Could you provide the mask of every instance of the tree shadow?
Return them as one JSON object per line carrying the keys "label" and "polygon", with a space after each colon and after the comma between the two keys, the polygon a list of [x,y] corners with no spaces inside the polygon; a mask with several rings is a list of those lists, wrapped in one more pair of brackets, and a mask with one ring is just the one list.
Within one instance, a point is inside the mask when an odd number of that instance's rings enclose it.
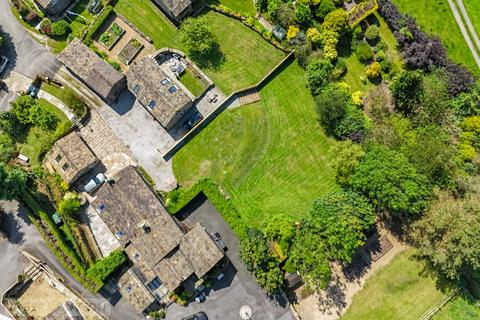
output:
{"label": "tree shadow", "polygon": [[8,78],[17,65],[18,59],[18,55],[13,39],[9,33],[7,32],[0,25],[0,34],[3,38],[4,43],[0,49],[0,55],[5,55],[9,60],[6,70],[4,70],[3,74],[0,74],[4,78]]}
{"label": "tree shadow", "polygon": [[337,279],[333,279],[329,284],[327,288],[320,294],[317,303],[319,311],[323,313],[330,314],[334,313],[338,316],[340,316],[342,311],[347,305],[345,293],[346,288],[344,284]]}
{"label": "tree shadow", "polygon": [[205,69],[210,69],[214,71],[218,71],[222,67],[225,62],[225,56],[221,49],[219,44],[215,43],[209,53],[204,55],[192,55],[191,58],[200,68]]}

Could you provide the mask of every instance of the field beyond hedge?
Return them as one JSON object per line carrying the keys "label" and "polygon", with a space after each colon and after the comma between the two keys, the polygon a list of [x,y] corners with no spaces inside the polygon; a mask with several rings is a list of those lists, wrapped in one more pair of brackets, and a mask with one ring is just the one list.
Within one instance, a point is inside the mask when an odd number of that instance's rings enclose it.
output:
{"label": "field beyond hedge", "polygon": [[338,188],[335,182],[334,171],[332,167],[333,147],[338,143],[324,135],[318,122],[313,99],[306,87],[303,71],[295,61],[261,91],[261,101],[255,104],[225,111],[182,149],[174,158],[173,163],[175,174],[180,184],[187,187],[192,185],[202,177],[210,177],[227,189],[238,212],[249,226],[260,226],[267,217],[279,214],[285,214],[298,218],[310,209],[314,199]]}
{"label": "field beyond hedge", "polygon": [[[467,66],[471,72],[480,76],[480,70],[479,70],[455,20],[448,3],[446,0],[431,0],[427,1],[409,0],[392,0],[398,7],[402,13],[407,13],[416,18],[418,25],[426,32],[430,34],[437,35],[441,40],[448,52],[449,57],[455,62]],[[469,14],[471,18],[479,12],[473,12]]]}

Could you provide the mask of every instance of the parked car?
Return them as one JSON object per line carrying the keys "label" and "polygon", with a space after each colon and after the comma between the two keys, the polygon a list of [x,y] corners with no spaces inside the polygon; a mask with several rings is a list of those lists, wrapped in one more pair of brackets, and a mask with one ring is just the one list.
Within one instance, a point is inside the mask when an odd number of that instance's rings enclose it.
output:
{"label": "parked car", "polygon": [[8,64],[9,60],[8,58],[4,56],[0,56],[0,74],[2,74],[5,70]]}
{"label": "parked car", "polygon": [[197,124],[202,120],[203,120],[203,116],[198,112],[197,112],[186,122],[185,122],[183,126],[186,131],[189,131]]}
{"label": "parked car", "polygon": [[195,314],[181,319],[182,320],[208,320],[208,319],[207,315],[203,312],[199,312]]}
{"label": "parked car", "polygon": [[84,186],[84,191],[90,193],[91,193],[94,191],[102,184],[106,181],[106,177],[103,173],[99,173]]}
{"label": "parked car", "polygon": [[225,252],[229,249],[228,248],[226,244],[222,239],[220,234],[217,232],[215,232],[211,234],[211,235],[213,239],[217,244],[220,248],[222,250]]}
{"label": "parked car", "polygon": [[27,95],[29,95],[33,98],[36,98],[39,90],[39,88],[38,88],[32,84],[32,86],[31,84],[27,90]]}

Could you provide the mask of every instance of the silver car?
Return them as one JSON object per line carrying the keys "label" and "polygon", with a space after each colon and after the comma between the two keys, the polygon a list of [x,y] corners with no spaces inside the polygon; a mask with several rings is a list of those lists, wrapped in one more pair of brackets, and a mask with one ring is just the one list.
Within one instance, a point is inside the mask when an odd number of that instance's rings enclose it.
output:
{"label": "silver car", "polygon": [[94,191],[102,184],[106,181],[106,176],[102,173],[98,173],[97,175],[86,184],[85,183],[84,190],[86,192],[91,193]]}

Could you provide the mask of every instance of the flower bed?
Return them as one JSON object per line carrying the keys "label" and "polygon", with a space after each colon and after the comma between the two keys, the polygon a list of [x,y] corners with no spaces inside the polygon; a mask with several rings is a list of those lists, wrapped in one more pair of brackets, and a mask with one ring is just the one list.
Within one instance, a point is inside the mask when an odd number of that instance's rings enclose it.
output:
{"label": "flower bed", "polygon": [[141,50],[142,50],[143,46],[137,39],[133,38],[125,45],[125,46],[121,51],[118,56],[118,57],[124,64],[129,65],[130,63]]}
{"label": "flower bed", "polygon": [[123,35],[126,31],[117,24],[118,23],[113,23],[108,29],[108,30],[101,35],[99,39],[99,41],[103,46],[109,50],[114,46]]}
{"label": "flower bed", "polygon": [[350,10],[347,12],[348,16],[348,21],[350,26],[353,27],[357,25],[366,18],[370,15],[374,13],[378,8],[378,4],[376,0],[368,0],[370,1],[361,2],[355,6]]}

